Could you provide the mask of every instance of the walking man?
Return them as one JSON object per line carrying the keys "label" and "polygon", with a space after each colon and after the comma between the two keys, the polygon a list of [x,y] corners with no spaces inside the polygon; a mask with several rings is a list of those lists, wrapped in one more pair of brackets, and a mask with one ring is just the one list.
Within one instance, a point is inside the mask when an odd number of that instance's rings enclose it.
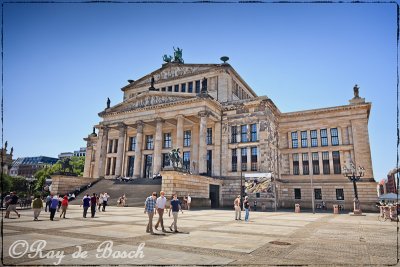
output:
{"label": "walking man", "polygon": [[59,202],[58,196],[52,194],[51,197],[50,208],[49,206],[50,214],[50,220],[53,221],[54,219],[55,214],[57,210]]}
{"label": "walking man", "polygon": [[41,210],[43,207],[43,202],[40,196],[38,195],[36,195],[35,198],[32,203],[32,208],[34,212],[34,221],[37,221],[40,214]]}
{"label": "walking man", "polygon": [[68,206],[69,200],[68,202],[68,197],[66,194],[61,202],[61,210],[60,219],[61,217],[65,218],[67,217],[65,217]]}
{"label": "walking man", "polygon": [[20,218],[20,214],[17,212],[16,207],[17,209],[18,199],[19,199],[15,192],[11,192],[11,196],[9,200],[7,202],[8,206],[6,212],[5,218],[9,218],[10,212],[12,211],[16,213],[18,217],[19,218]]}
{"label": "walking man", "polygon": [[108,201],[110,197],[106,192],[105,192],[103,196],[103,206],[102,211],[105,212],[105,208],[107,205]]}
{"label": "walking man", "polygon": [[235,216],[235,220],[241,220],[241,209],[240,207],[241,203],[240,199],[240,195],[238,195],[236,199],[234,201]]}
{"label": "walking man", "polygon": [[[178,232],[177,227],[177,222],[179,210],[183,213],[183,212],[180,201],[178,200],[177,195],[178,194],[174,194],[173,197],[173,198],[170,203],[169,218],[171,214],[171,210],[172,210],[174,222],[173,221],[174,228],[174,232],[176,233]],[[171,224],[170,229],[172,232],[172,226]]]}
{"label": "walking man", "polygon": [[50,210],[51,196],[52,195],[48,195],[46,198],[46,201],[45,212],[47,212],[49,207]]}
{"label": "walking man", "polygon": [[88,208],[90,207],[90,197],[88,193],[85,197],[84,196],[82,200],[83,208],[83,218],[86,218]]}
{"label": "walking man", "polygon": [[147,212],[149,220],[147,225],[146,232],[149,233],[154,234],[152,227],[152,220],[155,212],[156,200],[157,196],[156,192],[153,192],[152,195],[146,198],[145,205],[144,213],[146,213]]}
{"label": "walking man", "polygon": [[94,192],[91,198],[90,197],[91,213],[91,218],[94,218],[95,216],[97,205],[97,201],[98,201],[97,197],[95,193]]}
{"label": "walking man", "polygon": [[154,229],[159,230],[157,229],[160,223],[162,230],[162,232],[166,232],[164,228],[163,217],[164,211],[166,204],[167,199],[166,201],[164,190],[160,192],[160,197],[158,197],[156,203],[156,207],[159,217],[157,222]]}
{"label": "walking man", "polygon": [[98,211],[100,212],[101,211],[101,207],[103,203],[103,193],[100,193],[99,197],[98,198]]}

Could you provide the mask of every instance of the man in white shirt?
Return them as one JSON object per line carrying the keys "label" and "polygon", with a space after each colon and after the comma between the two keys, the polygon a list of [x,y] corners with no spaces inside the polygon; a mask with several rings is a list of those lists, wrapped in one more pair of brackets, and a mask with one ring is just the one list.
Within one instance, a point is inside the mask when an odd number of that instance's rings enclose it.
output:
{"label": "man in white shirt", "polygon": [[188,210],[190,210],[191,202],[191,198],[189,194],[188,193],[187,200],[187,206]]}
{"label": "man in white shirt", "polygon": [[159,217],[157,222],[155,226],[155,229],[158,230],[157,227],[158,229],[159,224],[161,224],[162,230],[164,232],[166,232],[164,228],[163,220],[163,216],[166,203],[167,200],[166,200],[164,191],[161,191],[160,193],[160,197],[157,198],[156,203],[156,207]]}

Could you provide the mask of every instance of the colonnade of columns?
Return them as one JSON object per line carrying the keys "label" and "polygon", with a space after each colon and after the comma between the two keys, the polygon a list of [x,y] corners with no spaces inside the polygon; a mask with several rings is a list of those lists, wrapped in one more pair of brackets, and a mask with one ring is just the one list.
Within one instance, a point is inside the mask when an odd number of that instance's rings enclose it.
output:
{"label": "colonnade of columns", "polygon": [[[198,150],[198,156],[199,160],[198,165],[198,173],[207,173],[207,144],[206,140],[207,130],[207,122],[209,114],[206,110],[198,113],[200,120],[199,125],[194,125],[199,128],[193,131],[199,131],[198,147],[192,149],[191,152],[195,154]],[[153,174],[157,174],[161,171],[162,163],[163,133],[163,127],[165,120],[161,118],[156,118],[155,122],[156,124],[154,137],[153,160],[152,167]],[[133,177],[138,178],[143,176],[143,164],[144,136],[143,132],[144,128],[144,121],[137,121],[135,125],[136,131],[136,143],[134,155],[135,156],[134,165],[134,170]],[[117,127],[119,133],[118,138],[117,153],[115,163],[115,176],[125,176],[123,170],[125,147],[125,141],[127,138],[127,128],[128,126],[123,123],[119,123]],[[104,177],[106,172],[107,148],[109,134],[110,128],[103,126],[99,132],[100,152],[97,158],[98,162],[98,177]],[[184,127],[185,115],[176,115],[176,137],[173,148],[179,148],[182,156],[184,141]],[[197,143],[192,140],[192,144]]]}

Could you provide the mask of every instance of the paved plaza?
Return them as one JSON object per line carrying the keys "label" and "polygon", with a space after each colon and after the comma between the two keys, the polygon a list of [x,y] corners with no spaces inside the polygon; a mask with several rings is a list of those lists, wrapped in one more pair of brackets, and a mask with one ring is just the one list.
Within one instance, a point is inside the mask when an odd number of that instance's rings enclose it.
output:
{"label": "paved plaza", "polygon": [[[364,216],[351,216],[347,214],[334,215],[329,213],[259,212],[250,212],[250,222],[234,221],[234,211],[224,210],[201,210],[185,211],[179,214],[178,227],[182,233],[177,233],[156,231],[157,235],[146,234],[147,215],[143,213],[143,208],[121,207],[107,207],[107,212],[97,212],[95,218],[82,218],[82,210],[79,206],[71,205],[67,212],[67,219],[60,219],[57,212],[55,221],[49,221],[49,213],[41,212],[40,221],[33,221],[32,210],[21,211],[21,218],[17,219],[13,213],[10,219],[4,219],[3,230],[3,265],[38,265],[60,263],[60,265],[117,265],[121,264],[140,265],[274,265],[282,264],[291,265],[297,264],[316,265],[337,264],[344,265],[396,265],[396,222],[382,222],[378,221],[378,214],[371,213]],[[41,255],[35,252],[26,251],[25,245],[28,244],[32,250],[41,245],[36,240],[45,240],[46,244]],[[165,215],[165,225],[170,226],[172,219]],[[60,255],[64,256],[59,260],[49,256]],[[113,248],[105,246],[110,245],[112,240]],[[14,253],[12,258],[10,252]]]}

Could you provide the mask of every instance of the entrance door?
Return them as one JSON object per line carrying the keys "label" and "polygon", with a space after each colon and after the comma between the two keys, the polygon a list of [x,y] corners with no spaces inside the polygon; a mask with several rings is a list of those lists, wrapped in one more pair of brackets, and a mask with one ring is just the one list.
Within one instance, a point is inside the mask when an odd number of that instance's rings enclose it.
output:
{"label": "entrance door", "polygon": [[129,156],[128,159],[128,164],[127,177],[133,177],[134,171],[134,165],[135,157],[133,156]]}
{"label": "entrance door", "polygon": [[211,176],[212,172],[212,150],[207,150],[207,176]]}
{"label": "entrance door", "polygon": [[209,195],[211,202],[211,208],[218,208],[219,206],[219,185],[214,185],[210,184],[209,186],[210,196]]}
{"label": "entrance door", "polygon": [[144,168],[144,178],[152,178],[153,173],[152,172],[152,167],[153,155],[145,155]]}

